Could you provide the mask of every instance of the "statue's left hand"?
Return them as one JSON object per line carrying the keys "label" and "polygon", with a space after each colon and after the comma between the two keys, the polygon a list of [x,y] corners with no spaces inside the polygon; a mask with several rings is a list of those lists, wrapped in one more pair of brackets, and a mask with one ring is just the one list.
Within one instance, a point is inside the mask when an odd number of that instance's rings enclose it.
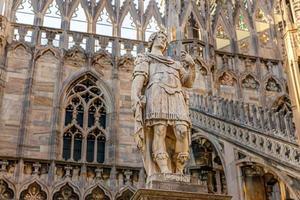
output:
{"label": "statue's left hand", "polygon": [[194,64],[194,60],[193,60],[192,56],[185,51],[181,51],[181,59],[182,61],[187,63],[190,64]]}

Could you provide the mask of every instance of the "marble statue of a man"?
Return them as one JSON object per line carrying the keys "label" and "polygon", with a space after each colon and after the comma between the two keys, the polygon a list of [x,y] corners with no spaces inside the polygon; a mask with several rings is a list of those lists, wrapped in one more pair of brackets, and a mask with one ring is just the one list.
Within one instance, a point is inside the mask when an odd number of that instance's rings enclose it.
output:
{"label": "marble statue of a man", "polygon": [[134,138],[137,145],[143,154],[143,160],[145,169],[148,176],[155,174],[166,173],[177,173],[182,174],[185,166],[189,158],[190,132],[191,125],[188,106],[188,98],[183,87],[192,87],[195,77],[195,64],[191,56],[182,50],[181,55],[181,63],[163,55],[168,45],[166,34],[161,31],[151,34],[149,41],[149,52],[137,56],[134,69],[131,95],[132,101],[132,108],[134,113],[135,123],[135,129]]}

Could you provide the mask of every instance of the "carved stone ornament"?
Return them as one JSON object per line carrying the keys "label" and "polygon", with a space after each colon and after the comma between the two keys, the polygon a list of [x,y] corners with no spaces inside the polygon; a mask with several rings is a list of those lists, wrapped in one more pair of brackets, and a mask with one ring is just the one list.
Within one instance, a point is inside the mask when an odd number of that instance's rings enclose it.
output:
{"label": "carved stone ornament", "polygon": [[81,46],[76,46],[76,45],[71,48],[71,49],[67,51],[66,56],[65,54],[66,63],[70,64],[76,67],[80,67],[85,63],[86,59],[85,51],[84,50]]}
{"label": "carved stone ornament", "polygon": [[62,200],[79,200],[79,199],[78,195],[74,192],[73,188],[68,185],[70,184],[67,184],[63,186],[59,191],[54,194],[53,199]]}
{"label": "carved stone ornament", "polygon": [[105,50],[100,49],[100,50],[96,52],[94,56],[93,55],[92,65],[99,73],[103,75],[103,71],[105,67],[105,66],[110,65],[112,65],[111,55]]}
{"label": "carved stone ornament", "polygon": [[100,187],[96,187],[96,188],[92,190],[91,194],[90,194],[84,199],[89,200],[108,200],[110,199],[104,192]]}
{"label": "carved stone ornament", "polygon": [[225,72],[219,79],[220,85],[233,86],[235,82],[235,79],[229,74]]}
{"label": "carved stone ornament", "polygon": [[29,185],[28,189],[22,192],[21,195],[20,199],[23,200],[46,200],[47,198],[46,192],[42,191],[41,186],[36,183],[32,183],[34,184]]}
{"label": "carved stone ornament", "polygon": [[130,55],[125,55],[121,57],[118,61],[118,65],[120,69],[125,71],[128,72],[132,70],[132,66],[134,65],[134,58]]}
{"label": "carved stone ornament", "polygon": [[4,180],[0,179],[0,199],[8,200],[13,199],[14,195],[13,191],[9,188],[7,183]]}
{"label": "carved stone ornament", "polygon": [[195,63],[192,57],[182,50],[181,59],[182,63],[163,55],[167,47],[167,35],[161,31],[151,35],[149,39],[149,52],[137,56],[133,73],[132,92],[132,108],[134,113],[135,123],[134,139],[138,147],[142,152],[145,170],[149,178],[152,174],[167,174],[172,173],[183,174],[186,163],[189,159],[189,151],[191,122],[189,116],[188,97],[183,87],[192,87],[195,79]]}
{"label": "carved stone ornament", "polygon": [[274,92],[281,92],[281,88],[279,84],[278,84],[274,78],[270,78],[267,83],[266,88],[267,91]]}
{"label": "carved stone ornament", "polygon": [[255,79],[253,76],[249,75],[247,75],[242,81],[242,87],[245,88],[249,89],[253,89],[255,90],[259,88],[259,84]]}

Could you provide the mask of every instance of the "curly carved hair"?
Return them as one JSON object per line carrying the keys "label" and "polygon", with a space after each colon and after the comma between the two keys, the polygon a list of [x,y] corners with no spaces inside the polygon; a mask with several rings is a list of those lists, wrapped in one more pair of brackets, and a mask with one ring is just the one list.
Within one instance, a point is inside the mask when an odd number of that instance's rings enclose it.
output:
{"label": "curly carved hair", "polygon": [[[163,34],[167,39],[167,37],[166,33],[162,31],[157,31],[159,32],[152,33],[149,38],[148,42],[149,48],[148,46],[148,51],[151,52],[153,44],[156,38],[159,34]],[[162,51],[164,52],[166,51],[168,44],[168,43],[167,41],[166,48]]]}

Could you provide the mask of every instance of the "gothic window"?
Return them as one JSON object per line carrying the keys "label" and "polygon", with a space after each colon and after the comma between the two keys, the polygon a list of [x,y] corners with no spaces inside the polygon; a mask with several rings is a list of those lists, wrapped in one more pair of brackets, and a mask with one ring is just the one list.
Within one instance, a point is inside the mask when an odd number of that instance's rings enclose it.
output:
{"label": "gothic window", "polygon": [[[105,159],[105,146],[106,138],[105,134],[106,122],[106,108],[104,95],[100,89],[96,84],[96,79],[90,75],[86,75],[77,81],[77,83],[67,92],[67,102],[64,110],[65,116],[63,126],[64,124],[64,130],[62,143],[63,143],[62,157],[66,160],[70,159],[76,161],[81,160],[85,160],[88,162],[94,162],[103,163]],[[86,158],[83,158],[82,156],[85,151]]]}
{"label": "gothic window", "polygon": [[151,34],[158,31],[159,29],[160,31],[159,25],[158,27],[157,21],[153,18],[155,17],[152,17],[149,22],[147,27],[146,28],[145,35],[145,39],[147,42]]}
{"label": "gothic window", "polygon": [[46,193],[42,190],[40,185],[35,182],[30,185],[29,185],[28,189],[27,189],[21,193],[20,198],[20,200],[46,200],[47,198],[47,197]]}
{"label": "gothic window", "polygon": [[22,0],[16,12],[15,18],[16,16],[16,22],[19,23],[32,25],[34,24],[34,20],[35,16],[33,8],[30,0]]}
{"label": "gothic window", "polygon": [[230,50],[230,38],[224,27],[224,25],[223,25],[219,22],[216,28],[216,48],[220,50]]}
{"label": "gothic window", "polygon": [[63,186],[59,191],[54,194],[53,199],[54,200],[60,200],[58,199],[67,200],[79,200],[79,196],[74,192],[73,188],[68,185],[70,184],[67,184]]}
{"label": "gothic window", "polygon": [[43,25],[48,27],[55,28],[61,28],[61,14],[59,10],[57,3],[56,5],[56,0],[53,0],[51,4],[49,6],[45,14],[43,22]]}
{"label": "gothic window", "polygon": [[[166,4],[165,0],[155,0],[155,2],[158,7],[159,11],[162,15],[162,17],[165,13],[165,9],[166,5],[164,4]],[[144,0],[144,13],[148,7],[150,0]]]}
{"label": "gothic window", "polygon": [[82,4],[79,4],[74,13],[71,19],[70,24],[70,30],[75,31],[83,32],[87,32],[88,30],[88,26],[86,14],[84,10],[81,5]]}
{"label": "gothic window", "polygon": [[199,24],[196,20],[194,14],[193,16],[192,12],[188,19],[185,26],[184,33],[184,37],[187,39],[201,39],[200,34],[200,28]]}
{"label": "gothic window", "polygon": [[96,33],[102,35],[112,36],[113,32],[112,23],[111,19],[108,13],[105,8],[104,8],[99,17],[96,23]]}
{"label": "gothic window", "polygon": [[96,187],[96,188],[92,190],[91,194],[90,194],[84,199],[87,200],[109,200],[110,198],[106,195],[105,194],[103,190],[99,187]]}
{"label": "gothic window", "polygon": [[14,198],[14,194],[12,190],[10,189],[8,185],[4,180],[0,179],[0,199],[3,200],[1,199],[6,200],[12,200]]}
{"label": "gothic window", "polygon": [[132,17],[129,12],[128,12],[123,21],[121,28],[121,36],[122,38],[133,39],[137,39],[137,37],[136,24],[134,22]]}

